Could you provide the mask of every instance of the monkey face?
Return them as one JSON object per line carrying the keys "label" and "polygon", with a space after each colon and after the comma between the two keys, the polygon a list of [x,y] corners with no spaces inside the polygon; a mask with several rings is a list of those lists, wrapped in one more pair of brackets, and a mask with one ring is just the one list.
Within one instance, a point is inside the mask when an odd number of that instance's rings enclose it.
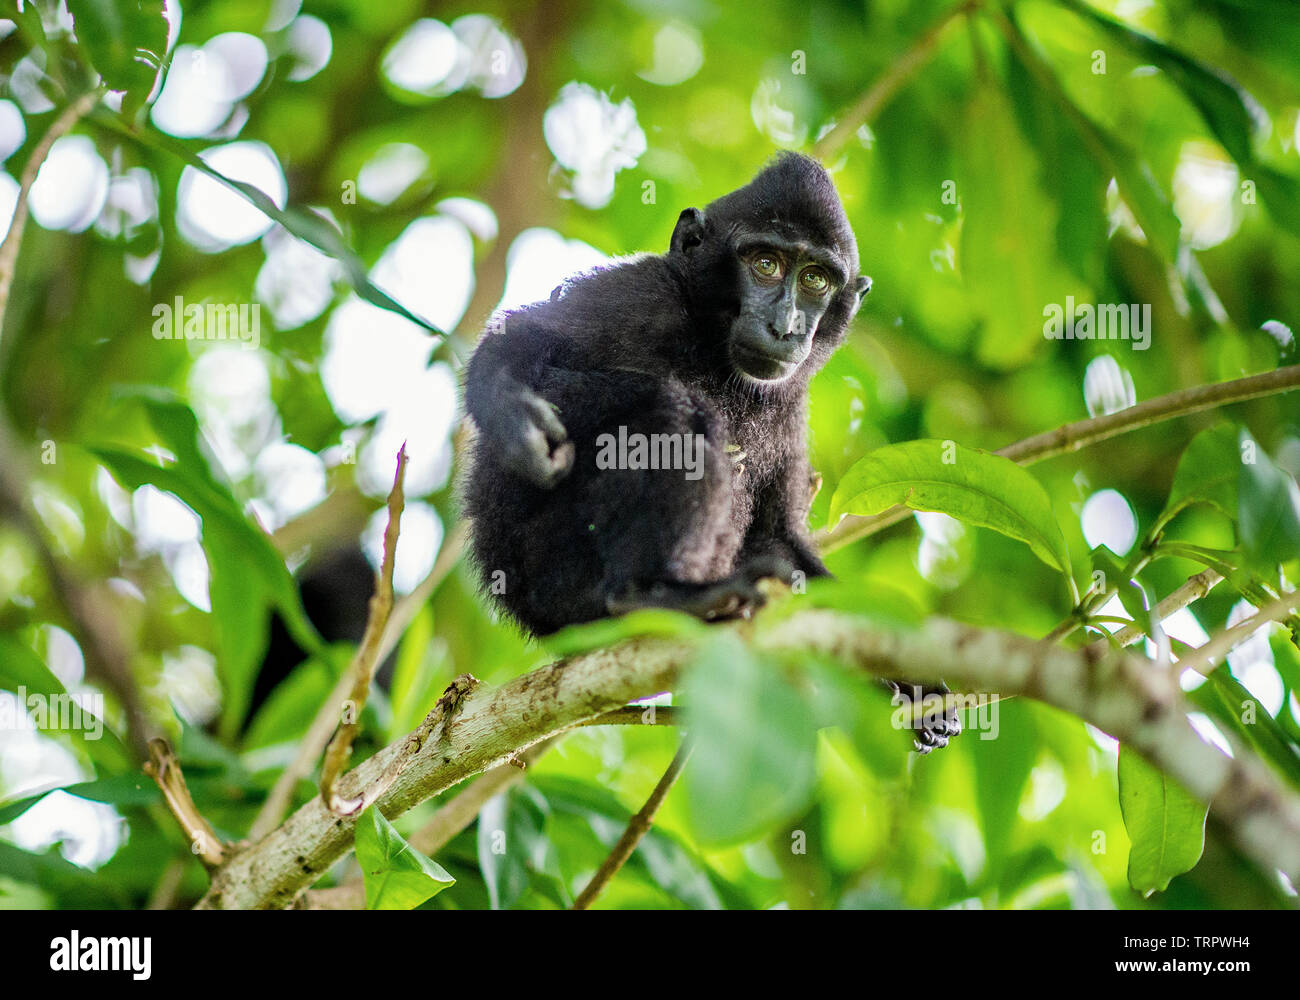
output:
{"label": "monkey face", "polygon": [[693,317],[721,324],[711,329],[730,369],[746,384],[777,385],[820,366],[844,337],[848,324],[872,283],[858,273],[857,245],[836,192],[823,168],[806,156],[784,153],[749,184],[711,203],[705,210],[689,208],[680,213],[667,257],[688,287]]}
{"label": "monkey face", "polygon": [[793,375],[808,357],[821,320],[850,279],[846,269],[833,251],[798,239],[783,238],[772,231],[740,240],[735,248],[738,262],[738,311],[729,331],[728,349],[730,361],[737,372],[749,380],[765,383],[781,382]]}

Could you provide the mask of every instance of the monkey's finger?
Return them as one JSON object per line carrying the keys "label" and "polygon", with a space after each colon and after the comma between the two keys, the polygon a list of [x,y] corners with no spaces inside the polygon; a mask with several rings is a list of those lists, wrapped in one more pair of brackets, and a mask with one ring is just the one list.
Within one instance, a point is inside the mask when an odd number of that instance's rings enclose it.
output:
{"label": "monkey's finger", "polygon": [[568,440],[567,430],[550,403],[541,397],[530,392],[525,394],[523,400],[529,416],[546,437],[552,447]]}
{"label": "monkey's finger", "polygon": [[774,578],[788,585],[793,582],[795,569],[793,565],[783,558],[776,556],[766,556],[756,558],[747,563],[741,570],[740,575],[747,584],[752,585],[765,578]]}
{"label": "monkey's finger", "polygon": [[544,433],[536,426],[530,424],[519,447],[513,449],[509,461],[510,467],[517,473],[542,488],[551,488],[570,471],[574,458],[574,445],[566,440],[553,450]]}

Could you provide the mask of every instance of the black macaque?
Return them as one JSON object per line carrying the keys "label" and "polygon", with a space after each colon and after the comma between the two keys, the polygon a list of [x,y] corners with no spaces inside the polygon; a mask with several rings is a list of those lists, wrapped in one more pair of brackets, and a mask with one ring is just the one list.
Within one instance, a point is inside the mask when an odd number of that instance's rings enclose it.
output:
{"label": "black macaque", "polygon": [[[706,206],[681,212],[666,255],[641,254],[569,280],[544,301],[504,315],[493,324],[469,364],[464,398],[479,432],[461,493],[472,528],[472,550],[485,590],[509,616],[534,635],[643,606],[674,608],[711,620],[748,616],[763,603],[759,579],[828,576],[805,527],[815,483],[806,452],[808,383],[841,342],[872,281],[859,273],[858,245],[826,170],[809,157],[784,152],[746,185]],[[960,729],[953,712],[916,742],[924,753]]]}

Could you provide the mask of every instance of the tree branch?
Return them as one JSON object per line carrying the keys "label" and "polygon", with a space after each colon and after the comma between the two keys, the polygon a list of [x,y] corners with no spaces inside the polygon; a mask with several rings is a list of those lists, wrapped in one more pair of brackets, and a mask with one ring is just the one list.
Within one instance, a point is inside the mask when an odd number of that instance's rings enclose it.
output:
{"label": "tree branch", "polygon": [[588,909],[600,893],[629,859],[637,846],[649,830],[662,803],[689,760],[693,748],[689,737],[685,737],[666,771],[659,781],[644,805],[631,819],[619,840],[572,906],[575,911]]}
{"label": "tree branch", "polygon": [[835,126],[813,146],[813,155],[824,162],[838,154],[860,128],[871,121],[899,90],[928,60],[949,26],[959,17],[981,5],[981,0],[966,0],[947,11],[918,39],[912,47],[900,55],[860,98]]}
{"label": "tree branch", "polygon": [[345,798],[336,794],[336,782],[352,751],[353,742],[360,729],[360,717],[368,696],[373,677],[380,661],[379,650],[393,603],[393,575],[401,515],[404,507],[403,481],[407,457],[404,442],[398,453],[394,483],[388,499],[388,522],[384,533],[382,565],[376,576],[376,591],[370,601],[368,618],[362,640],[347,672],[352,678],[351,694],[345,703],[343,719],[325,751],[320,782],[321,793],[331,810],[340,815],[360,813],[365,805],[365,793],[356,798]]}
{"label": "tree branch", "polygon": [[[33,477],[27,452],[9,424],[6,404],[0,397],[0,509],[9,515],[32,545],[57,600],[68,616],[69,626],[85,658],[87,674],[103,683],[122,703],[129,745],[142,760],[147,754],[148,719],[130,668],[130,656],[102,596],[86,585],[57,558],[44,537],[41,520],[30,504],[28,485]],[[12,220],[0,248],[0,367],[8,355],[4,339],[5,321],[27,218],[30,191],[53,144],[69,132],[94,106],[103,93],[99,88],[85,94],[63,110],[33,147],[21,174]]]}
{"label": "tree branch", "polygon": [[1257,631],[1271,623],[1287,617],[1300,606],[1300,590],[1284,595],[1258,609],[1257,613],[1229,628],[1222,630],[1193,652],[1178,661],[1177,666],[1179,671],[1191,669],[1207,676],[1230,651]]}
{"label": "tree branch", "polygon": [[[1268,372],[1222,383],[1211,383],[1163,395],[1114,413],[1075,422],[1006,446],[995,453],[1024,465],[1029,465],[1092,445],[1116,436],[1163,421],[1217,407],[1261,397],[1300,389],[1300,365],[1293,365]],[[896,507],[876,515],[865,517],[850,515],[818,537],[821,551],[828,552],[905,520],[913,512],[906,508]]]}
{"label": "tree branch", "polygon": [[[1046,647],[1032,639],[937,619],[907,633],[888,630],[841,613],[808,608],[768,626],[755,622],[753,643],[758,649],[832,656],[877,675],[923,684],[941,677],[968,690],[1027,695],[1069,711],[1129,745],[1213,807],[1247,853],[1265,865],[1300,880],[1300,799],[1259,762],[1241,753],[1233,760],[1202,740],[1188,722],[1190,707],[1170,674],[1151,670],[1150,662],[1122,651]],[[547,665],[495,688],[483,685],[468,694],[455,717],[443,720],[376,805],[390,818],[564,729],[672,687],[695,646],[678,638],[636,638],[615,646]],[[351,846],[355,818],[333,816],[318,795],[260,842],[238,853],[217,872],[200,908],[270,908],[287,906]],[[376,753],[340,781],[341,795],[354,794],[383,772],[402,748],[404,739]]]}
{"label": "tree branch", "polygon": [[167,806],[177,821],[191,845],[191,850],[209,870],[219,867],[227,857],[228,849],[199,811],[190,794],[177,758],[166,740],[156,738],[149,741],[148,750],[150,759],[143,766],[144,772],[153,779],[161,791]]}
{"label": "tree branch", "polygon": [[[1214,570],[1205,570],[1192,577],[1183,585],[1159,603],[1149,617],[1154,621],[1163,621],[1171,615],[1203,597],[1224,578]],[[1141,627],[1134,622],[1125,626],[1111,636],[1096,640],[1095,645],[1102,647],[1112,641],[1121,647],[1130,645],[1143,638],[1145,634]]]}
{"label": "tree branch", "polygon": [[[475,820],[486,802],[524,779],[528,770],[564,734],[558,734],[532,746],[524,753],[483,773],[481,777],[442,806],[427,823],[408,838],[408,842],[417,850],[431,857]],[[631,705],[582,721],[577,727],[608,725],[678,725],[678,709],[671,706]],[[359,877],[336,887],[308,890],[299,901],[299,907],[307,909],[362,909],[365,904],[364,885]]]}
{"label": "tree branch", "polygon": [[[531,747],[518,758],[484,772],[478,779],[444,804],[426,824],[409,837],[408,841],[414,849],[428,856],[433,856],[477,818],[483,807],[490,799],[523,780],[527,770],[555,743],[558,737],[551,737]],[[361,909],[365,906],[364,882],[359,875],[338,886],[322,889],[307,890],[299,901],[299,908],[336,910]]]}

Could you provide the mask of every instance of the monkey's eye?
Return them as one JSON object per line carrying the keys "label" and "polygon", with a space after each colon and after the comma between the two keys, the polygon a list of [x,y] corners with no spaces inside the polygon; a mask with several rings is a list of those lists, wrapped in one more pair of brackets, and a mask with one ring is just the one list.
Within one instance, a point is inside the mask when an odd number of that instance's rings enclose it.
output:
{"label": "monkey's eye", "polygon": [[751,260],[751,267],[754,272],[761,277],[770,279],[780,277],[782,270],[780,262],[770,255],[760,254]]}
{"label": "monkey's eye", "polygon": [[803,271],[800,276],[800,282],[804,289],[813,294],[818,295],[824,294],[829,288],[830,284],[829,278],[825,272],[819,268],[813,267]]}

